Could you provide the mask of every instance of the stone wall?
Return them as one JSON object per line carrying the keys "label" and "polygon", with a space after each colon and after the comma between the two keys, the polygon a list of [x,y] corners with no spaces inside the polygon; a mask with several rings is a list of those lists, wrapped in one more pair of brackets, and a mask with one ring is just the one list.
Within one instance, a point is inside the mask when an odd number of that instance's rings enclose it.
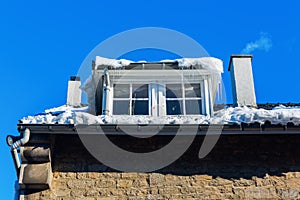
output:
{"label": "stone wall", "polygon": [[[256,199],[267,199],[289,199],[300,198],[300,135],[223,135],[211,153],[205,158],[200,160],[197,158],[199,149],[204,137],[198,135],[193,144],[181,158],[169,166],[152,173],[122,173],[105,166],[92,157],[85,149],[77,136],[56,136],[52,151],[52,166],[53,172],[52,189],[43,191],[25,191],[25,199]],[[110,139],[116,143],[127,144],[122,148],[128,148],[134,151],[156,148],[173,138],[165,136],[158,136],[151,140],[140,143],[136,143],[134,139],[124,136],[115,136]]]}

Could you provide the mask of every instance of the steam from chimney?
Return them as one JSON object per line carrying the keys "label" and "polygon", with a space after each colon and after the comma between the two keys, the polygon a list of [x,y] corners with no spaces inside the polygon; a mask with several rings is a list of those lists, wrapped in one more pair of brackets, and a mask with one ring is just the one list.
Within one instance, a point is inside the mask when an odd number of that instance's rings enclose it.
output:
{"label": "steam from chimney", "polygon": [[263,50],[267,52],[269,51],[269,50],[272,46],[272,41],[268,34],[266,33],[260,33],[260,38],[257,40],[253,42],[248,43],[245,48],[240,52],[243,54],[248,54],[258,49],[259,50]]}

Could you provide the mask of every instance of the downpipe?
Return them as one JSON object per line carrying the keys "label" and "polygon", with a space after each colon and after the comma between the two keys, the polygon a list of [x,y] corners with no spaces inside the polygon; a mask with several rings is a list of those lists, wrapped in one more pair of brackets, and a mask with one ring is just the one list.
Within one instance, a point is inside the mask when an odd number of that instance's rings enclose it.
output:
{"label": "downpipe", "polygon": [[[30,130],[28,128],[23,131],[23,137],[20,139],[14,142],[11,146],[11,153],[13,160],[17,175],[18,177],[19,175],[21,164],[20,159],[18,155],[18,148],[24,145],[29,142],[30,136]],[[7,138],[12,137],[8,140],[13,141],[12,136],[8,136]],[[9,141],[6,142],[9,144]]]}
{"label": "downpipe", "polygon": [[110,115],[110,105],[111,101],[110,97],[111,89],[110,80],[108,70],[107,68],[104,69],[104,73],[103,90],[103,94],[102,109],[103,113],[101,114],[106,115]]}

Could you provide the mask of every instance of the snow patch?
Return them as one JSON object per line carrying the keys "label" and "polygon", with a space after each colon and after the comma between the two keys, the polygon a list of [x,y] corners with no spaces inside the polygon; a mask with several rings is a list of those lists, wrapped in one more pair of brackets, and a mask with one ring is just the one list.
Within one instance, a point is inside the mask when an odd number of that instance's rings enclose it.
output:
{"label": "snow patch", "polygon": [[76,124],[80,124],[84,121],[84,124],[129,124],[133,125],[136,124],[208,124],[208,120],[209,118],[205,116],[162,116],[158,117],[146,116],[121,116],[123,115],[109,116],[102,115],[100,116],[96,116],[84,113],[83,113],[78,112],[75,116],[75,120]]}
{"label": "snow patch", "polygon": [[[211,57],[203,57],[199,58],[184,58],[172,60],[169,60],[169,59],[158,61],[162,63],[169,62],[177,62],[179,67],[182,68],[189,68],[193,66],[200,66],[204,69],[205,69],[209,70],[213,72],[222,73],[224,72],[223,65],[223,61],[217,58]],[[109,66],[115,69],[117,69],[122,68],[131,64],[132,63],[146,63],[148,62],[143,60],[136,62],[124,59],[116,60],[118,59],[113,59],[105,58],[100,56],[96,56],[96,66],[100,65],[104,65]]]}
{"label": "snow patch", "polygon": [[248,124],[257,122],[262,124],[269,120],[273,124],[280,124],[285,125],[291,122],[296,125],[300,125],[300,107],[288,107],[280,106],[276,107],[272,110],[259,109],[244,107],[232,107],[226,108],[215,113],[214,117],[205,116],[201,115],[197,116],[163,116],[159,117],[145,116],[104,116],[106,115],[96,116],[88,113],[87,107],[80,108],[76,108],[64,106],[47,110],[44,113],[33,116],[24,117],[21,121],[24,124],[237,124],[246,123]]}
{"label": "snow patch", "polygon": [[177,61],[175,60],[166,59],[164,60],[158,61],[161,63],[167,63],[172,62],[170,63],[175,62]]}
{"label": "snow patch", "polygon": [[78,112],[84,113],[88,111],[88,107],[86,107],[76,108],[65,105],[62,106],[45,110],[45,112],[37,114],[38,115],[25,117],[20,120],[20,123],[25,124],[75,124],[74,120],[75,118],[75,113]]}
{"label": "snow patch", "polygon": [[223,65],[223,61],[217,58],[211,57],[204,57],[200,58],[186,58],[178,59],[174,60],[177,61],[180,68],[188,68],[194,66],[200,66],[204,69],[214,72],[218,73],[222,73],[224,72]]}
{"label": "snow patch", "polygon": [[227,124],[238,123],[236,124],[246,123],[248,124],[256,122],[262,124],[269,120],[273,124],[280,124],[285,125],[290,122],[296,125],[300,125],[300,108],[296,107],[291,107],[279,106],[271,110],[260,109],[245,107],[238,107],[232,108],[232,107],[218,111],[215,115],[210,121],[211,123],[216,124]]}
{"label": "snow patch", "polygon": [[96,63],[95,61],[96,66],[103,65],[110,66],[115,69],[122,68],[122,67],[130,65],[133,61],[128,60],[124,59],[117,60],[115,59],[111,59],[98,56],[96,56]]}
{"label": "snow patch", "polygon": [[93,112],[95,111],[95,99],[96,87],[93,80],[92,76],[90,76],[81,87],[81,88],[86,94],[87,96],[88,106],[89,104],[88,108],[88,112],[92,113]]}

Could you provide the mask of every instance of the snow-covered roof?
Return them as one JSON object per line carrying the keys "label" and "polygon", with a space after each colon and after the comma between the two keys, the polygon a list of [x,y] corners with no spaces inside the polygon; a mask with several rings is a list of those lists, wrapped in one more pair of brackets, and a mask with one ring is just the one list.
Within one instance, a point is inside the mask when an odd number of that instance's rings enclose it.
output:
{"label": "snow-covered roof", "polygon": [[[195,115],[195,116],[184,115],[172,116],[161,116],[157,117],[149,116],[120,116],[116,115],[110,116],[103,115],[97,116],[91,114],[92,110],[88,107],[74,108],[66,105],[59,107],[50,109],[36,115],[25,117],[19,121],[22,124],[70,124],[74,125],[83,124],[150,124],[208,124],[240,124],[245,123],[249,124],[256,123],[264,124],[265,122],[269,122],[272,124],[280,124],[285,125],[289,123],[300,125],[300,107],[291,107],[279,106],[275,107],[271,110],[243,107],[230,107],[222,109],[214,113],[214,116]],[[216,86],[220,81],[220,74],[223,73],[223,62],[219,59],[211,57],[204,57],[202,58],[184,58],[172,60],[163,60],[157,63],[176,63],[181,68],[189,68],[192,66],[196,66],[211,71],[216,78]],[[122,59],[118,60],[105,58],[98,56],[96,58],[96,65],[109,66],[114,69],[118,69],[138,62]],[[91,76],[83,87],[89,99],[95,100],[95,90]],[[138,63],[146,63],[142,61]],[[90,105],[94,105],[92,102]]]}
{"label": "snow-covered roof", "polygon": [[267,121],[272,123],[270,124],[278,124],[285,125],[289,123],[292,123],[296,125],[300,125],[300,107],[286,107],[281,105],[270,110],[245,107],[230,107],[217,111],[213,117],[200,115],[196,116],[163,116],[159,117],[143,116],[107,116],[103,115],[97,116],[87,113],[87,107],[77,108],[63,106],[47,110],[43,113],[32,116],[25,117],[19,121],[23,124],[98,124],[235,124],[248,123],[246,124],[257,123],[263,124]]}

